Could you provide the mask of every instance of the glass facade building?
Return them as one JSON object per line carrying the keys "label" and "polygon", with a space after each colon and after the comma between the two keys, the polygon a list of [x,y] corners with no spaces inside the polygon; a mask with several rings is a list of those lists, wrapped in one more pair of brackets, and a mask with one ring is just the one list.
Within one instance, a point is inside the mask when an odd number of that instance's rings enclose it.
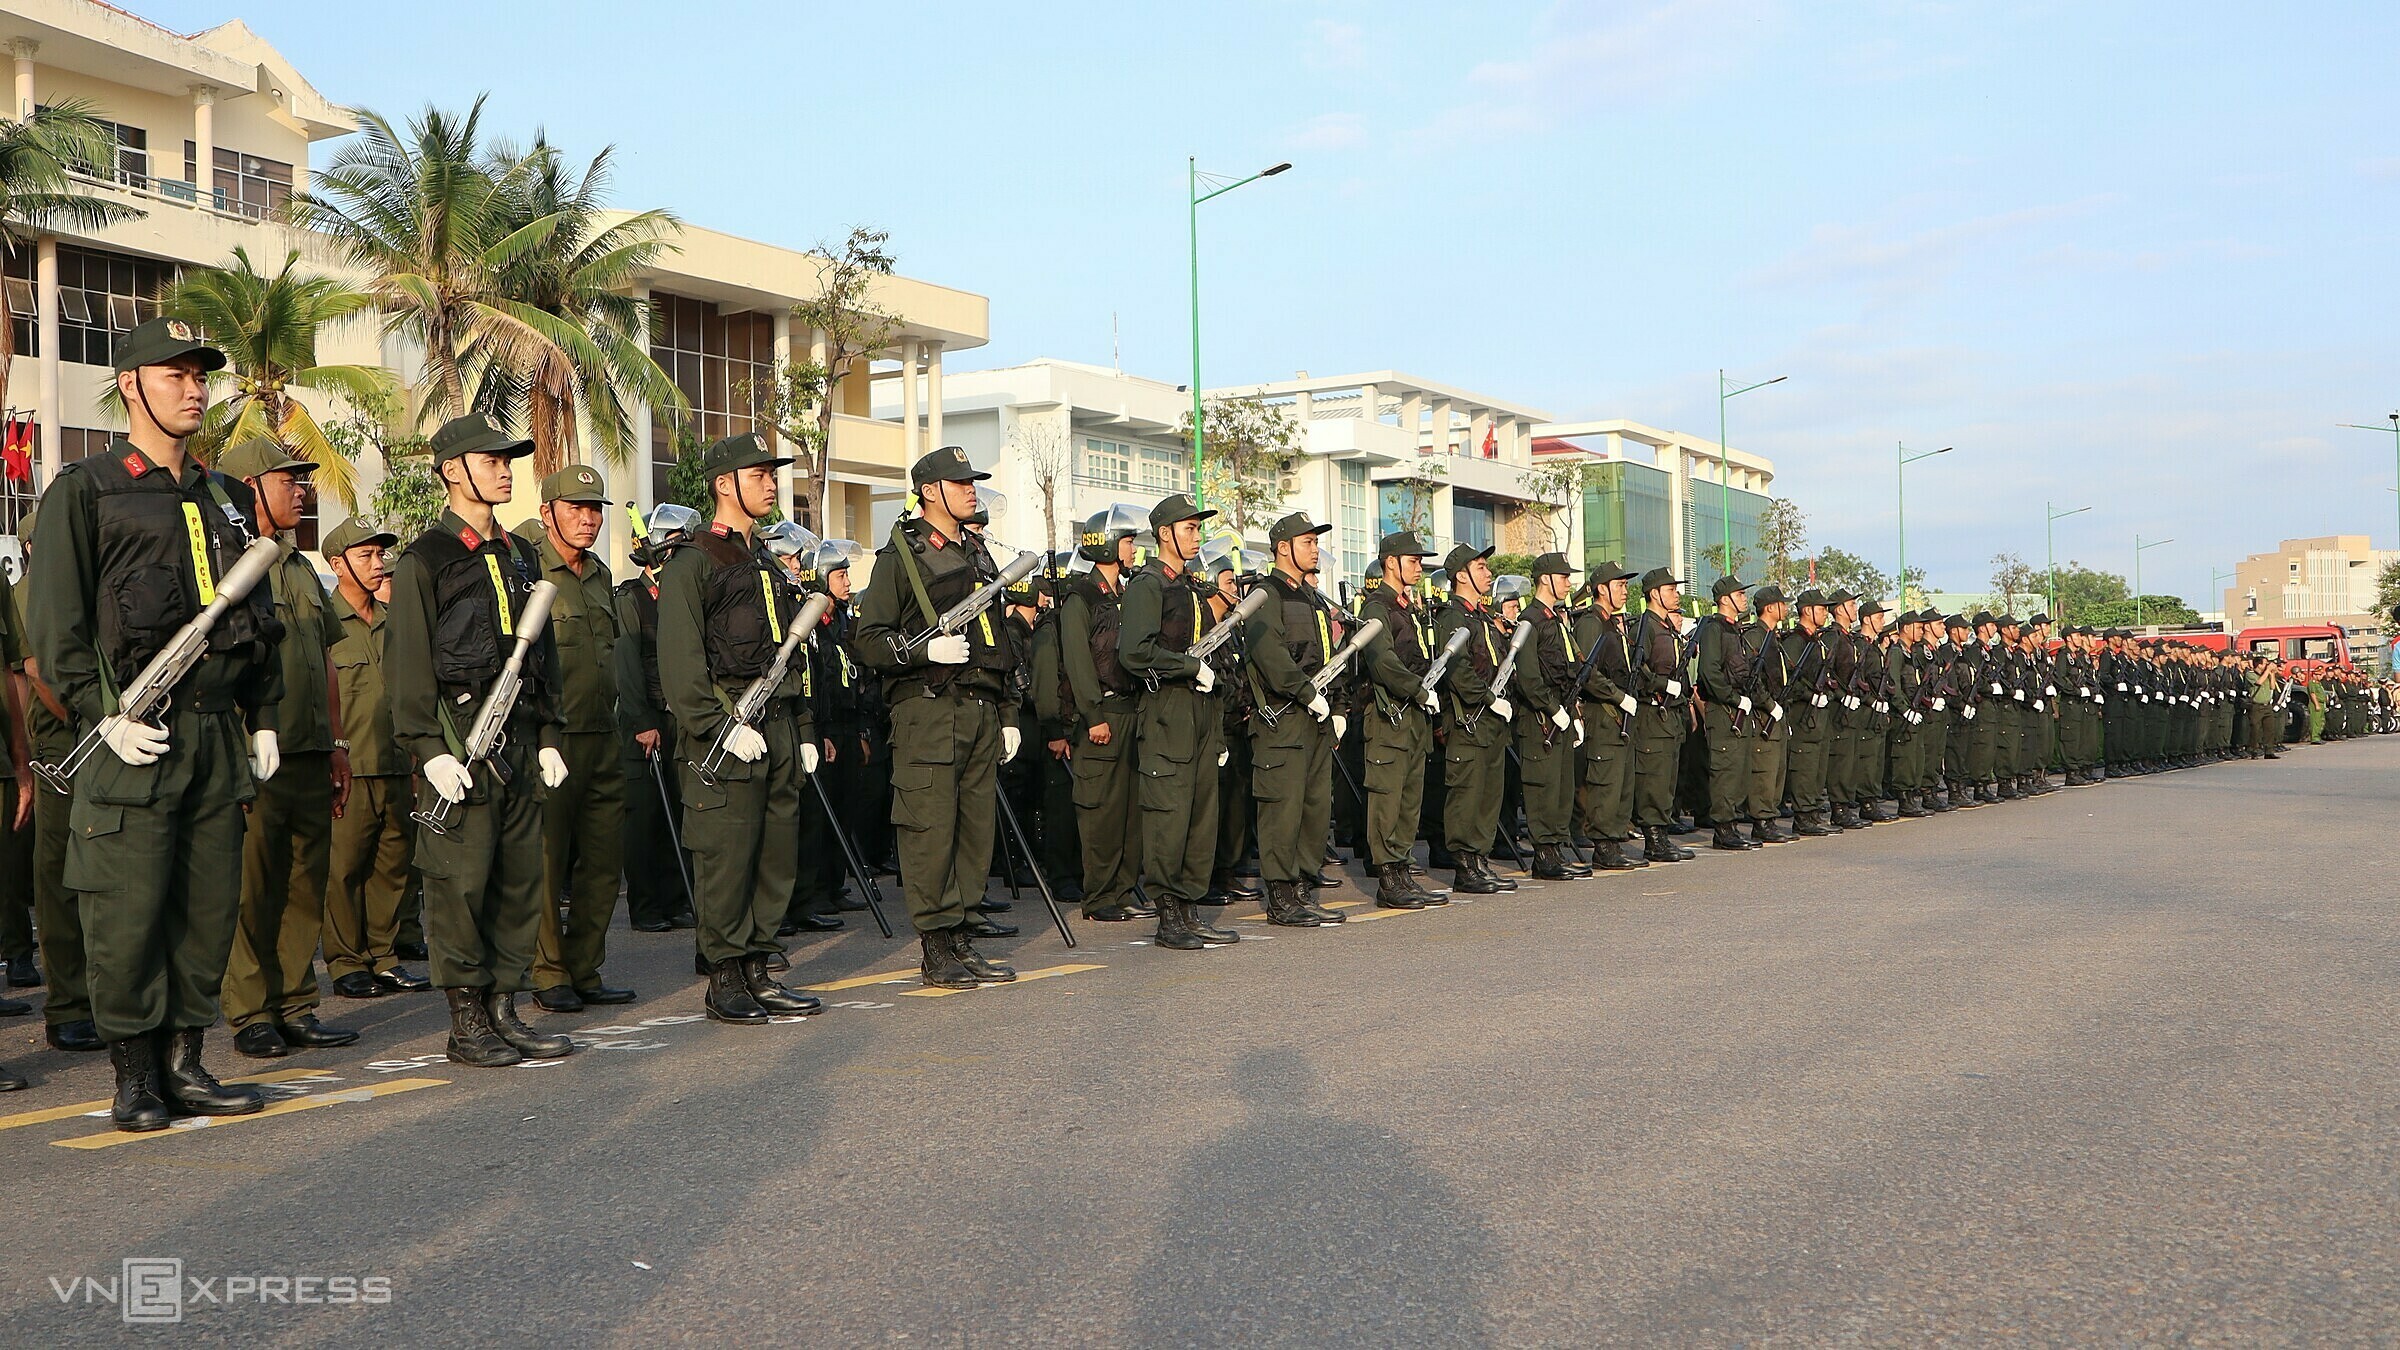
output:
{"label": "glass facade building", "polygon": [[1580,564],[1587,572],[1605,561],[1616,561],[1637,572],[1672,565],[1674,522],[1669,473],[1651,466],[1628,462],[1611,462],[1597,465],[1585,490],[1583,556]]}

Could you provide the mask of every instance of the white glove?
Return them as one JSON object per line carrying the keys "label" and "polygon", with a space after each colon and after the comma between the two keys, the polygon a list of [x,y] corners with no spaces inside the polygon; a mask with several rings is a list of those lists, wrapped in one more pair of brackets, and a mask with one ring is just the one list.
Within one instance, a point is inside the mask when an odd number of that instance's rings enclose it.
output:
{"label": "white glove", "polygon": [[1752,711],[1752,701],[1747,695],[1738,697],[1737,706],[1739,712],[1746,714]]}
{"label": "white glove", "polygon": [[2094,695],[2093,700],[2097,705],[2105,705],[2105,695]]}
{"label": "white glove", "polygon": [[1683,693],[1683,687],[1679,680],[1670,678],[1667,682],[1666,690],[1669,697],[1677,697]]}
{"label": "white glove", "polygon": [[556,788],[568,778],[569,770],[561,752],[555,749],[546,747],[539,750],[537,758],[541,780],[545,788]]}
{"label": "white glove", "polygon": [[1879,715],[1888,713],[1889,709],[1888,701],[1878,700],[1874,704],[1874,711]]}
{"label": "white glove", "polygon": [[1636,714],[1638,710],[1638,702],[1632,695],[1628,694],[1621,697],[1618,705],[1625,714],[1630,716]]}
{"label": "white glove", "polygon": [[1433,690],[1422,690],[1421,704],[1429,716],[1439,717],[1441,705],[1438,692]]}
{"label": "white glove", "polygon": [[1769,709],[1770,715],[1774,721],[1782,721],[1785,716],[1785,708],[1779,703],[1771,703]]}
{"label": "white glove", "polygon": [[156,762],[167,750],[169,743],[168,733],[163,729],[129,719],[120,714],[104,718],[98,729],[101,738],[124,763],[134,766],[144,766]]}
{"label": "white glove", "polygon": [[1574,742],[1579,749],[1584,743],[1586,734],[1585,725],[1581,719],[1575,719],[1573,722]]}
{"label": "white glove", "polygon": [[250,758],[250,765],[255,779],[260,782],[270,780],[280,768],[280,751],[277,733],[271,730],[263,730],[253,733]]}
{"label": "white glove", "polygon": [[1345,737],[1347,728],[1347,720],[1345,715],[1335,714],[1331,719],[1333,738],[1337,743]]}
{"label": "white glove", "polygon": [[1018,755],[1022,741],[1022,733],[1018,728],[1011,726],[1001,728],[1003,749],[1002,764],[1010,763]]}
{"label": "white glove", "polygon": [[2058,691],[2055,685],[2045,685],[2045,696],[2055,697]]}
{"label": "white glove", "polygon": [[473,778],[471,771],[454,756],[442,754],[424,763],[423,774],[427,783],[444,801],[454,805],[463,801],[472,788]]}
{"label": "white glove", "polygon": [[2092,692],[2089,686],[2079,686],[2078,691],[2078,696],[2087,698],[2092,697]]}
{"label": "white glove", "polygon": [[1198,692],[1207,693],[1213,689],[1216,679],[1213,668],[1204,660],[1200,665],[1194,677],[1194,686]]}
{"label": "white glove", "polygon": [[2003,686],[2001,682],[1996,681],[1991,684],[1991,692],[1994,694],[1999,694],[2003,692]]}
{"label": "white glove", "polygon": [[2116,682],[2116,691],[2122,693],[2127,691],[2127,684],[2122,681]]}
{"label": "white glove", "polygon": [[1230,754],[1230,750],[1220,750],[1217,760],[1217,766],[1221,768],[1225,767],[1229,762]]}
{"label": "white glove", "polygon": [[1562,706],[1553,711],[1549,721],[1559,730],[1567,730],[1572,720],[1571,714]]}
{"label": "white glove", "polygon": [[1494,698],[1489,705],[1490,711],[1503,721],[1513,721],[1513,706],[1504,698]]}
{"label": "white glove", "polygon": [[1942,697],[1937,697],[1932,700],[1931,705],[1932,710],[1937,712],[1944,711],[1946,704],[1946,699]]}
{"label": "white glove", "polygon": [[1814,706],[1821,709],[1829,706],[1830,697],[1823,693],[1819,693],[1812,696],[1812,702]]}
{"label": "white glove", "polygon": [[1843,700],[1845,707],[1853,711],[1858,710],[1861,706],[1861,700],[1856,696],[1845,696]]}
{"label": "white glove", "polygon": [[737,725],[729,729],[724,739],[724,747],[728,754],[744,763],[756,763],[765,756],[767,749],[765,738],[755,728],[743,725]]}
{"label": "white glove", "polygon": [[815,744],[803,741],[798,747],[798,755],[804,776],[813,776],[819,769],[822,758],[821,752]]}
{"label": "white glove", "polygon": [[2033,700],[2033,709],[2038,712],[2045,711],[2045,707],[2044,700],[2037,698]]}
{"label": "white glove", "polygon": [[969,642],[964,636],[956,635],[936,636],[928,641],[925,648],[927,660],[935,664],[954,665],[965,664],[969,658]]}
{"label": "white glove", "polygon": [[1977,715],[1978,709],[1973,705],[1967,705],[1962,709],[1963,715],[1966,720],[1972,721]]}
{"label": "white glove", "polygon": [[1905,710],[1903,715],[1912,726],[1921,723],[1922,719],[1921,715],[1916,711],[1912,709],[1910,710]]}
{"label": "white glove", "polygon": [[2012,696],[2015,701],[2024,702],[2026,698],[2025,692],[2022,689],[2013,691]]}
{"label": "white glove", "polygon": [[1315,693],[1305,707],[1309,714],[1315,719],[1321,722],[1328,720],[1331,716],[1331,709],[1323,693]]}

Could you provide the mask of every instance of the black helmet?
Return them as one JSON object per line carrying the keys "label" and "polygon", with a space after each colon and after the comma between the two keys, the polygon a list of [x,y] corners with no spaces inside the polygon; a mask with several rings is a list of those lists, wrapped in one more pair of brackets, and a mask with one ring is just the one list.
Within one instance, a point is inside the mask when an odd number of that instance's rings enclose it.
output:
{"label": "black helmet", "polygon": [[1147,512],[1132,505],[1120,502],[1092,515],[1083,524],[1078,541],[1077,555],[1087,562],[1113,564],[1120,558],[1120,541],[1127,538],[1137,538],[1149,528]]}

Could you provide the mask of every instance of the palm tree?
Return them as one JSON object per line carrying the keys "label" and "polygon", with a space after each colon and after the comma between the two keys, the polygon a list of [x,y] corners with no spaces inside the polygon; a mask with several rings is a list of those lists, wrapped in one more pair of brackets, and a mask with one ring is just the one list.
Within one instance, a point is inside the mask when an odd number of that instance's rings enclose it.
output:
{"label": "palm tree", "polygon": [[260,273],[244,248],[236,247],[229,266],[192,269],[160,294],[161,313],[189,321],[211,336],[229,360],[216,382],[233,388],[233,395],[211,406],[203,448],[232,444],[251,435],[267,435],[295,454],[318,465],[315,482],[355,511],[358,485],[354,463],[335,448],[307,406],[289,391],[305,389],[332,395],[355,407],[373,404],[390,389],[394,377],[378,366],[317,364],[316,341],[320,328],[375,306],[375,297],[331,277],[296,272],[299,254],[291,251],[276,274]]}
{"label": "palm tree", "polygon": [[628,293],[635,273],[675,247],[669,240],[681,223],[668,211],[650,210],[608,223],[604,203],[612,175],[613,148],[604,149],[578,174],[539,133],[527,155],[502,145],[488,163],[496,179],[510,185],[503,194],[502,225],[512,233],[546,219],[553,222],[541,241],[500,274],[498,307],[548,340],[525,350],[532,364],[518,368],[496,360],[484,361],[475,405],[512,424],[524,425],[536,446],[536,471],[543,476],[580,459],[578,411],[600,456],[614,469],[630,465],[639,443],[637,420],[627,395],[662,413],[683,411],[688,402],[646,349],[643,302]]}
{"label": "palm tree", "polygon": [[[115,163],[117,145],[113,132],[96,117],[97,105],[88,100],[70,99],[36,109],[23,122],[0,119],[0,257],[11,263],[44,232],[66,229],[88,232],[145,214],[140,209],[80,192],[71,175]],[[0,306],[0,404],[5,404],[10,360],[14,353],[13,326]]]}
{"label": "palm tree", "polygon": [[331,235],[370,276],[366,288],[385,317],[385,332],[413,340],[424,353],[424,370],[415,389],[414,422],[419,426],[468,411],[468,384],[479,364],[520,371],[535,369],[555,343],[549,334],[527,323],[500,287],[500,278],[546,242],[561,220],[554,212],[512,224],[511,202],[524,194],[534,165],[526,159],[488,166],[477,145],[483,96],[462,116],[429,108],[408,124],[405,135],[377,114],[361,110],[359,135],[292,205],[296,221]]}

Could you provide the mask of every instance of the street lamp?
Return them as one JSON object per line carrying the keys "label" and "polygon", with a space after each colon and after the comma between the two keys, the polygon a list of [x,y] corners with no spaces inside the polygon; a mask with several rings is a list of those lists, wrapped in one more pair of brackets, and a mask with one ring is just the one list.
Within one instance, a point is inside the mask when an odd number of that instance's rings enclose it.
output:
{"label": "street lamp", "polygon": [[2053,505],[2046,502],[2048,521],[2046,525],[2046,544],[2048,579],[2048,603],[2054,619],[2058,618],[2058,603],[2056,599],[2054,525],[2056,520],[2090,511],[2089,506],[2064,512],[2057,511]]}
{"label": "street lamp", "polygon": [[2134,587],[2136,606],[2136,628],[2144,626],[2143,619],[2141,571],[2142,554],[2146,549],[2173,542],[2173,539],[2144,542],[2137,533],[2135,537],[2135,582]]}
{"label": "street lamp", "polygon": [[1722,558],[1721,575],[1730,575],[1734,573],[1730,525],[1730,452],[1727,444],[1726,405],[1732,397],[1786,380],[1789,376],[1779,376],[1735,389],[1728,389],[1725,371],[1720,367],[1719,375],[1720,397],[1720,433],[1719,444],[1722,528],[1724,550]]}
{"label": "street lamp", "polygon": [[1897,583],[1899,590],[1899,603],[1907,605],[1907,570],[1905,556],[1905,494],[1904,489],[1905,467],[1910,463],[1950,452],[1954,447],[1946,446],[1938,450],[1912,455],[1907,454],[1904,444],[1896,443],[1896,466],[1898,522],[1899,568]]}
{"label": "street lamp", "polygon": [[1192,486],[1195,503],[1205,507],[1203,422],[1204,418],[1201,376],[1199,282],[1197,231],[1197,209],[1200,204],[1259,179],[1279,175],[1293,166],[1286,161],[1230,183],[1196,171],[1196,159],[1187,157],[1187,184],[1189,200],[1192,361],[1191,391],[1193,400],[1192,457]]}
{"label": "street lamp", "polygon": [[[2396,411],[2388,415],[2391,424],[2390,428],[2395,438],[2396,473],[2400,473],[2400,411]],[[2336,424],[2340,428],[2382,431],[2386,428],[2369,424]],[[2396,512],[2400,512],[2400,504],[2396,504]]]}

